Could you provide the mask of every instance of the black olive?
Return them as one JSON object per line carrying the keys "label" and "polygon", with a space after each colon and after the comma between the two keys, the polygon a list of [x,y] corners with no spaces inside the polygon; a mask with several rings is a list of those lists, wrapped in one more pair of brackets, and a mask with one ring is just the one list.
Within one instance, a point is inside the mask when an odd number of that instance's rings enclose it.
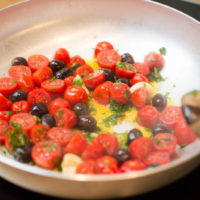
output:
{"label": "black olive", "polygon": [[83,115],[87,115],[89,113],[89,109],[87,104],[82,102],[75,104],[73,108],[73,110],[78,116]]}
{"label": "black olive", "polygon": [[118,161],[120,165],[124,162],[131,159],[131,157],[129,151],[125,149],[121,148],[117,150],[116,150],[114,154],[113,155],[114,158]]}
{"label": "black olive", "polygon": [[158,124],[152,127],[152,131],[153,135],[155,135],[159,133],[170,133],[171,131],[170,130],[166,125],[162,124]]}
{"label": "black olive", "polygon": [[8,97],[10,101],[14,103],[15,102],[23,100],[27,100],[27,97],[28,93],[26,91],[22,90],[16,90],[16,91],[9,95],[9,97]]}
{"label": "black olive", "polygon": [[40,103],[36,103],[38,104],[34,104],[31,109],[30,113],[33,115],[40,117],[41,117],[45,114],[48,113],[48,109],[46,105],[47,104]]}
{"label": "black olive", "polygon": [[41,122],[42,124],[47,126],[52,127],[56,126],[56,120],[55,119],[51,114],[47,113],[48,114],[44,114],[41,118]]}
{"label": "black olive", "polygon": [[12,67],[13,66],[18,65],[23,65],[27,66],[27,60],[25,58],[21,57],[18,57],[14,58],[11,62]]}
{"label": "black olive", "polygon": [[111,70],[102,68],[101,70],[104,71],[105,77],[105,81],[109,81],[114,82],[115,80],[115,73],[112,71]]}
{"label": "black olive", "polygon": [[73,76],[73,74],[71,70],[71,69],[68,68],[66,67],[60,70],[55,73],[55,77],[58,79],[63,79],[63,81],[66,77],[70,76]]}
{"label": "black olive", "polygon": [[119,82],[121,82],[127,84],[130,88],[131,85],[130,80],[125,78],[120,78],[116,81]]}
{"label": "black olive", "polygon": [[31,157],[32,146],[34,146],[30,143],[25,146],[15,148],[14,153],[13,151],[13,156],[15,160],[25,163],[26,163],[30,162],[32,158]]}
{"label": "black olive", "polygon": [[190,124],[194,122],[194,119],[192,115],[191,110],[189,106],[182,106],[182,110],[187,123]]}
{"label": "black olive", "polygon": [[81,117],[80,115],[78,119],[77,126],[81,129],[87,131],[93,131],[97,128],[96,125],[97,124],[96,120],[92,117],[88,115],[81,115]]}
{"label": "black olive", "polygon": [[134,60],[132,55],[128,53],[124,53],[122,56],[121,54],[122,62],[124,62],[132,64],[134,63]]}
{"label": "black olive", "polygon": [[127,144],[130,145],[133,140],[140,137],[144,137],[143,136],[142,132],[138,129],[134,128],[135,129],[130,130],[128,134],[127,140]]}
{"label": "black olive", "polygon": [[64,68],[65,66],[64,62],[63,62],[59,60],[52,60],[49,64],[50,67],[54,73]]}
{"label": "black olive", "polygon": [[151,169],[159,166],[161,165],[154,163],[156,164],[152,164],[146,167],[148,168],[145,169]]}
{"label": "black olive", "polygon": [[167,105],[167,100],[166,96],[163,95],[158,93],[158,94],[155,95],[152,100],[152,104],[160,113]]}

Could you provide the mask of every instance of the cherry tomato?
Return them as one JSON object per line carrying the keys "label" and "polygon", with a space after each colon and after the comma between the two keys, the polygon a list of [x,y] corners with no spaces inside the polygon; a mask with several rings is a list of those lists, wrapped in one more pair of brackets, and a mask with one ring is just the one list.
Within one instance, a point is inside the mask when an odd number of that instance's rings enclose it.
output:
{"label": "cherry tomato", "polygon": [[99,168],[100,172],[100,174],[114,174],[118,173],[119,168],[117,160],[110,156],[104,156],[97,159],[97,164]]}
{"label": "cherry tomato", "polygon": [[118,148],[118,141],[115,135],[107,133],[101,133],[103,134],[99,134],[97,138],[98,141],[102,144],[105,154],[109,155],[113,155],[114,153]]}
{"label": "cherry tomato", "polygon": [[29,67],[22,65],[17,65],[12,67],[8,70],[8,74],[10,78],[11,77],[17,81],[26,76],[31,76],[32,73]]}
{"label": "cherry tomato", "polygon": [[64,99],[60,98],[57,98],[51,102],[48,107],[49,112],[51,115],[55,115],[54,114],[58,109],[62,108],[66,108],[70,109],[70,105],[68,101]]}
{"label": "cherry tomato", "polygon": [[6,96],[7,96],[16,90],[17,86],[17,80],[16,82],[13,78],[7,77],[0,77],[0,93],[1,93]]}
{"label": "cherry tomato", "polygon": [[159,68],[163,68],[164,64],[164,59],[162,55],[158,53],[154,52],[150,52],[149,54],[145,56],[144,61],[144,62],[149,66],[150,70],[154,70],[152,69],[156,67]]}
{"label": "cherry tomato", "polygon": [[112,44],[106,41],[101,41],[103,42],[99,42],[96,46],[94,52],[94,57],[97,57],[99,53],[105,50],[114,49]]}
{"label": "cherry tomato", "polygon": [[150,71],[149,67],[146,63],[142,63],[136,62],[132,65],[135,67],[137,73],[144,74],[142,75],[147,76],[148,75]]}
{"label": "cherry tomato", "polygon": [[142,170],[146,168],[146,165],[140,160],[127,160],[129,161],[125,161],[121,166],[119,170],[121,173],[125,173],[135,171]]}
{"label": "cherry tomato", "polygon": [[88,98],[88,96],[85,90],[85,88],[84,90],[81,86],[75,85],[74,85],[67,87],[67,88],[64,93],[64,97],[70,104],[71,105],[73,106],[74,105],[81,102],[87,102]]}
{"label": "cherry tomato", "polygon": [[62,154],[62,149],[60,145],[53,141],[49,140],[45,140],[35,144],[33,148],[32,149],[32,158],[33,160],[37,165],[47,169],[51,169],[56,166],[60,162]]}
{"label": "cherry tomato", "polygon": [[111,89],[111,97],[115,102],[119,104],[123,104],[127,102],[129,99],[130,95],[130,91],[128,85],[124,83],[118,82],[119,83],[114,83],[112,88]]}
{"label": "cherry tomato", "polygon": [[54,116],[56,120],[56,125],[59,127],[68,128],[72,128],[76,123],[76,114],[71,110],[67,108],[60,108],[59,110],[58,108],[56,112],[55,110]]}
{"label": "cherry tomato", "polygon": [[87,75],[83,80],[85,84],[88,88],[93,89],[97,87],[97,86],[105,81],[105,75],[103,71],[99,70],[97,71],[96,71]]}
{"label": "cherry tomato", "polygon": [[29,57],[27,62],[29,67],[30,67],[32,72],[34,72],[43,67],[48,67],[49,65],[49,59],[43,55],[33,55]]}
{"label": "cherry tomato", "polygon": [[29,112],[30,111],[30,107],[28,102],[23,100],[22,101],[18,101],[12,104],[11,109],[11,110],[13,113],[24,112]]}
{"label": "cherry tomato", "polygon": [[29,92],[35,88],[35,84],[33,80],[32,76],[25,76],[23,77],[19,80],[17,82],[18,88],[27,92]]}
{"label": "cherry tomato", "polygon": [[60,48],[55,52],[54,57],[54,59],[60,60],[64,62],[65,66],[66,65],[70,62],[70,56],[68,51],[64,48]]}
{"label": "cherry tomato", "polygon": [[10,118],[10,117],[12,114],[12,112],[10,111],[0,111],[0,120],[4,120],[8,122],[9,122]]}
{"label": "cherry tomato", "polygon": [[97,57],[97,62],[100,67],[109,69],[113,71],[115,70],[116,65],[118,61],[121,61],[121,57],[118,53],[118,52],[113,49],[108,49],[110,50],[104,50],[99,53]]}
{"label": "cherry tomato", "polygon": [[97,164],[96,161],[92,160],[88,160],[84,161],[80,164],[77,166],[76,171],[77,174],[97,174],[99,173],[99,169]]}
{"label": "cherry tomato", "polygon": [[4,95],[0,93],[0,109],[1,111],[5,110],[9,110],[12,104]]}
{"label": "cherry tomato", "polygon": [[8,123],[4,120],[1,120],[0,118],[0,143],[5,142],[6,137],[8,133],[9,127]]}
{"label": "cherry tomato", "polygon": [[190,128],[185,121],[184,121],[177,123],[177,124],[175,128],[175,134],[177,141],[178,144],[181,145],[188,145],[195,141],[197,139],[196,135],[192,132]]}
{"label": "cherry tomato", "polygon": [[83,58],[81,56],[77,55],[72,57],[71,56],[70,62],[68,67],[73,70],[75,70],[79,67],[85,64],[85,62]]}
{"label": "cherry tomato", "polygon": [[82,132],[80,131],[79,130],[76,134],[71,140],[66,147],[65,150],[66,153],[70,153],[75,154],[79,156],[81,155],[87,146],[87,141]]}
{"label": "cherry tomato", "polygon": [[8,133],[5,138],[5,146],[9,151],[10,152],[12,153],[14,150],[14,149],[11,143],[10,142],[10,138]]}
{"label": "cherry tomato", "polygon": [[85,64],[81,66],[75,71],[75,75],[73,76],[77,76],[78,75],[82,78],[83,78],[89,75],[89,74],[94,72],[93,68],[86,64]]}
{"label": "cherry tomato", "polygon": [[131,80],[131,86],[132,86],[137,83],[140,82],[145,82],[149,83],[148,79],[147,78],[147,77],[142,74],[136,73]]}
{"label": "cherry tomato", "polygon": [[67,87],[72,85],[74,80],[74,77],[72,76],[68,76],[70,77],[66,77],[64,80],[66,88]]}
{"label": "cherry tomato", "polygon": [[118,78],[131,78],[135,75],[136,71],[136,69],[132,64],[128,63],[124,63],[120,62],[120,64],[117,63],[115,70],[115,72]]}

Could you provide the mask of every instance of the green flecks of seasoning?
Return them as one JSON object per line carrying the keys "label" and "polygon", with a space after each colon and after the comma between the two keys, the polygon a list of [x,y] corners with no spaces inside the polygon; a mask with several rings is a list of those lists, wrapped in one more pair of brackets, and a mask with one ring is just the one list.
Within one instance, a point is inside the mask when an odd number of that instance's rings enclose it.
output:
{"label": "green flecks of seasoning", "polygon": [[56,93],[58,92],[54,90],[56,89],[52,89],[51,92],[52,93]]}
{"label": "green flecks of seasoning", "polygon": [[170,141],[170,139],[168,138],[162,138],[162,140],[166,142]]}
{"label": "green flecks of seasoning", "polygon": [[123,95],[126,100],[129,96],[129,91],[127,90],[123,92]]}
{"label": "green flecks of seasoning", "polygon": [[113,114],[107,117],[100,121],[100,123],[102,123],[107,127],[111,127],[109,126],[116,125],[117,124],[117,120],[121,115],[118,113],[113,113]]}
{"label": "green flecks of seasoning", "polygon": [[125,104],[118,104],[112,99],[110,102],[110,103],[109,107],[111,111],[118,113],[123,113],[129,110],[129,106]]}
{"label": "green flecks of seasoning", "polygon": [[148,77],[150,81],[160,82],[163,81],[164,81],[168,78],[163,78],[160,73],[158,68],[156,66],[152,72],[151,71]]}
{"label": "green flecks of seasoning", "polygon": [[17,82],[16,80],[11,82],[14,84],[18,83]]}
{"label": "green flecks of seasoning", "polygon": [[89,112],[95,112],[96,110],[96,108],[92,107],[90,107],[89,110]]}
{"label": "green flecks of seasoning", "polygon": [[190,92],[188,93],[194,96],[197,96],[198,92],[197,90],[194,90]]}
{"label": "green flecks of seasoning", "polygon": [[63,110],[61,108],[58,112],[59,121],[61,119],[63,112]]}
{"label": "green flecks of seasoning", "polygon": [[84,84],[82,80],[80,79],[74,79],[73,83],[71,84],[73,85],[77,85],[82,87]]}
{"label": "green flecks of seasoning", "polygon": [[51,79],[52,83],[53,82],[57,79],[56,78],[54,75]]}
{"label": "green flecks of seasoning", "polygon": [[7,133],[9,129],[8,128],[4,128],[4,132]]}
{"label": "green flecks of seasoning", "polygon": [[182,149],[186,147],[187,145],[183,143],[184,144],[180,144],[180,148]]}
{"label": "green flecks of seasoning", "polygon": [[118,90],[122,85],[122,83],[118,83],[114,88],[116,90]]}
{"label": "green flecks of seasoning", "polygon": [[161,54],[165,56],[167,53],[167,51],[165,47],[163,47],[159,49],[160,54]]}
{"label": "green flecks of seasoning", "polygon": [[6,111],[6,116],[8,117],[13,113],[11,111]]}
{"label": "green flecks of seasoning", "polygon": [[164,95],[168,98],[170,94],[170,92],[166,92]]}
{"label": "green flecks of seasoning", "polygon": [[141,117],[137,117],[137,121],[141,121]]}
{"label": "green flecks of seasoning", "polygon": [[62,169],[61,164],[60,162],[57,166],[57,168],[58,172],[62,172]]}
{"label": "green flecks of seasoning", "polygon": [[127,69],[126,64],[120,61],[118,61],[116,65],[116,66],[120,68]]}
{"label": "green flecks of seasoning", "polygon": [[73,63],[71,67],[73,70],[78,69],[76,68],[80,67],[80,63]]}
{"label": "green flecks of seasoning", "polygon": [[44,129],[38,129],[38,131],[41,135],[42,134],[44,133]]}
{"label": "green flecks of seasoning", "polygon": [[156,59],[152,56],[150,56],[151,61],[156,62]]}
{"label": "green flecks of seasoning", "polygon": [[40,124],[40,118],[38,116],[34,116],[36,120],[36,124]]}

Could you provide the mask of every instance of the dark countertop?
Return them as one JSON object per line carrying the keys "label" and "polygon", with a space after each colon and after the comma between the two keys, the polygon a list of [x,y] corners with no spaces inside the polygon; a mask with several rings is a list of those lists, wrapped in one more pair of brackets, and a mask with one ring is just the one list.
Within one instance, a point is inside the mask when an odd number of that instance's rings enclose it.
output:
{"label": "dark countertop", "polygon": [[[130,198],[130,199],[139,200],[160,200],[171,199],[191,200],[200,199],[199,194],[200,187],[199,186],[198,181],[200,181],[200,167],[185,177],[178,181],[168,186],[163,188],[144,195],[142,195],[135,197]],[[3,200],[24,200],[22,199],[31,200],[55,200],[55,198],[50,197],[31,192],[29,191],[16,186],[2,179],[0,179],[0,199]],[[155,1],[163,3],[180,10],[190,15],[199,20],[200,20],[200,6],[194,4],[190,4],[179,0],[153,0]]]}

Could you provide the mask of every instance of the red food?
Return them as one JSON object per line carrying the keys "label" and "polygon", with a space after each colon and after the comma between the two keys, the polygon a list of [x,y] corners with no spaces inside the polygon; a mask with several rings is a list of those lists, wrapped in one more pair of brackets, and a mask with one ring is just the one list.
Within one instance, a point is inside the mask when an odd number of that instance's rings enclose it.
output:
{"label": "red food", "polygon": [[146,168],[146,165],[140,160],[127,160],[129,161],[125,161],[121,166],[119,170],[121,173],[125,173],[135,171],[142,170]]}
{"label": "red food", "polygon": [[97,164],[96,161],[92,160],[88,160],[84,161],[80,164],[77,166],[76,171],[77,174],[97,174],[99,173],[99,169]]}
{"label": "red food", "polygon": [[21,100],[22,101],[18,101],[12,104],[11,109],[11,110],[13,113],[24,112],[29,112],[30,108],[29,103],[27,101]]}
{"label": "red food", "polygon": [[86,64],[85,64],[81,66],[75,71],[75,75],[73,76],[77,76],[78,75],[82,78],[83,78],[89,75],[89,74],[94,72],[93,68]]}
{"label": "red food", "polygon": [[136,62],[132,65],[135,67],[137,73],[144,74],[142,75],[147,76],[148,75],[150,71],[149,67],[146,63],[142,63]]}
{"label": "red food", "polygon": [[56,166],[60,162],[62,154],[62,150],[60,145],[53,141],[49,140],[45,140],[35,144],[33,148],[32,149],[32,158],[33,160],[37,165],[47,169],[51,169]]}
{"label": "red food", "polygon": [[132,86],[137,83],[140,82],[145,82],[149,83],[148,79],[147,78],[147,77],[142,74],[136,73],[131,80],[131,86]]}
{"label": "red food", "polygon": [[80,156],[83,152],[87,146],[87,141],[82,132],[80,131],[79,130],[76,134],[71,140],[66,147],[65,150],[66,153],[72,153],[77,155]]}
{"label": "red food", "polygon": [[35,88],[35,84],[33,80],[32,76],[25,76],[23,77],[17,81],[18,88],[27,92],[29,92]]}
{"label": "red food", "polygon": [[72,69],[73,70],[74,70],[81,66],[85,64],[85,62],[83,58],[81,56],[77,55],[72,57],[71,56],[70,62],[68,67]]}
{"label": "red food", "polygon": [[68,51],[64,48],[60,48],[55,52],[54,57],[54,59],[60,60],[64,62],[65,66],[66,65],[70,62],[70,56]]}
{"label": "red food", "polygon": [[102,144],[104,151],[105,154],[109,155],[113,155],[114,153],[118,148],[118,141],[115,135],[107,133],[101,133],[103,134],[99,134],[97,138],[98,141]]}
{"label": "red food", "polygon": [[0,120],[0,143],[5,142],[6,137],[8,133],[9,126],[7,122],[3,120]]}
{"label": "red food", "polygon": [[0,92],[0,109],[1,111],[5,110],[9,110],[11,106],[12,103],[2,94]]}
{"label": "red food", "polygon": [[114,71],[117,63],[119,61],[121,61],[121,57],[118,53],[118,52],[113,49],[108,49],[110,50],[104,50],[99,53],[97,57],[97,62],[100,67],[109,69]]}
{"label": "red food", "polygon": [[99,53],[105,50],[114,49],[112,44],[106,41],[101,41],[103,42],[99,42],[96,46],[94,52],[94,57],[97,57]]}
{"label": "red food", "polygon": [[149,53],[149,54],[145,56],[144,61],[149,67],[151,71],[153,69],[156,67],[159,68],[163,68],[164,64],[164,59],[162,55],[158,53],[154,52],[153,52]]}
{"label": "red food", "polygon": [[1,93],[6,96],[7,96],[16,90],[17,86],[17,80],[16,82],[13,78],[7,77],[0,77],[0,93]]}
{"label": "red food", "polygon": [[10,119],[10,115],[11,117],[12,113],[11,111],[0,111],[0,120],[4,120],[8,122]]}
{"label": "red food", "polygon": [[122,63],[118,64],[118,62],[115,69],[115,72],[118,78],[131,78],[135,75],[136,71],[136,69],[132,64],[126,63]]}
{"label": "red food", "polygon": [[9,135],[8,133],[5,139],[5,146],[9,151],[10,152],[12,153],[14,150],[14,149],[11,143],[10,142]]}
{"label": "red food", "polygon": [[74,80],[74,77],[72,76],[68,76],[70,77],[66,77],[64,80],[66,88],[67,87],[72,85]]}

